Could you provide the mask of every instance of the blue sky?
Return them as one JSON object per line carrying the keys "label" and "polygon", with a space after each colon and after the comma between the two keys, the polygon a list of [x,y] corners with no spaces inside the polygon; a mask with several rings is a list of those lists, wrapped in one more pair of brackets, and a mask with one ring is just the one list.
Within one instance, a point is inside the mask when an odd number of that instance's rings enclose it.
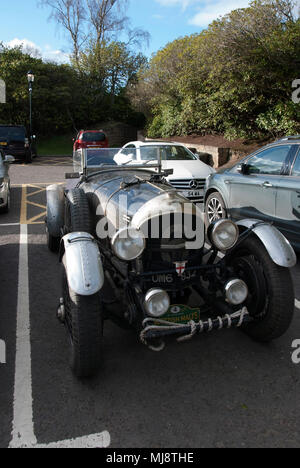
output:
{"label": "blue sky", "polygon": [[[130,6],[128,12],[133,27],[139,27],[148,31],[151,35],[150,48],[144,48],[143,52],[149,57],[152,53],[163,47],[169,42],[179,37],[199,32],[204,28],[214,19],[236,8],[244,7],[249,4],[249,0],[130,0]],[[69,43],[62,30],[58,28],[54,22],[48,20],[50,11],[45,8],[37,8],[37,0],[1,0],[1,17],[0,40],[11,45],[17,44],[22,41],[37,49],[44,58],[60,61],[66,60],[66,55],[69,51]]]}

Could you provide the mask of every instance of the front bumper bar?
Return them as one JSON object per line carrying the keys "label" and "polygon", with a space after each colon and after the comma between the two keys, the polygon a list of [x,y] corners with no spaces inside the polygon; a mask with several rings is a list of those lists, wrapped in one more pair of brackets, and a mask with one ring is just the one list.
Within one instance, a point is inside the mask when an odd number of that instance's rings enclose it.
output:
{"label": "front bumper bar", "polygon": [[197,323],[192,321],[187,324],[179,324],[158,319],[150,318],[145,319],[143,323],[143,329],[140,334],[140,339],[142,343],[148,346],[149,341],[172,335],[180,335],[177,340],[179,342],[183,342],[189,340],[198,334],[215,330],[234,328],[238,328],[247,323],[251,322],[252,320],[246,307],[230,315],[228,314],[222,317],[218,317],[214,319],[209,319],[205,321],[201,321]]}

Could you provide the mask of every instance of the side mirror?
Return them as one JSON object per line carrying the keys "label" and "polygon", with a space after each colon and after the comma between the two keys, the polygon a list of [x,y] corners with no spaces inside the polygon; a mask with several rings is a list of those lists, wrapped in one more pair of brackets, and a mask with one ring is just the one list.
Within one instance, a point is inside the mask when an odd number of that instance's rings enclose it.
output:
{"label": "side mirror", "polygon": [[238,172],[243,175],[248,175],[249,173],[250,166],[248,164],[244,164],[244,163],[238,166],[237,167],[237,172]]}
{"label": "side mirror", "polygon": [[15,158],[14,157],[10,155],[6,155],[6,156],[3,162],[7,164],[11,164],[11,163],[15,162]]}

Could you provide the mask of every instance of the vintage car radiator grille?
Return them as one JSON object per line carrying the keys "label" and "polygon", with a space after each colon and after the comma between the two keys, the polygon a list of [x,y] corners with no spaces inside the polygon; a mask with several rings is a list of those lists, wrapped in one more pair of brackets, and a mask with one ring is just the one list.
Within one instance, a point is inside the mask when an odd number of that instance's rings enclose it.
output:
{"label": "vintage car radiator grille", "polygon": [[[157,270],[156,271],[173,268],[176,262],[188,262],[190,266],[198,264],[202,256],[202,250],[187,250],[186,245],[187,239],[183,237],[178,239],[174,234],[173,216],[171,214],[171,236],[165,239],[163,235],[158,238],[153,238],[151,231],[151,223],[148,224],[148,231],[150,235],[147,240],[147,245],[144,256],[146,270],[147,269],[151,271]],[[196,227],[196,217],[194,217],[192,227],[195,232]],[[160,235],[162,232],[162,227],[160,224]]]}
{"label": "vintage car radiator grille", "polygon": [[204,192],[206,181],[206,179],[174,179],[169,181],[171,185],[179,191],[182,192],[194,192],[201,191],[203,195],[199,196],[189,196],[188,198],[193,201],[203,202],[204,198]]}

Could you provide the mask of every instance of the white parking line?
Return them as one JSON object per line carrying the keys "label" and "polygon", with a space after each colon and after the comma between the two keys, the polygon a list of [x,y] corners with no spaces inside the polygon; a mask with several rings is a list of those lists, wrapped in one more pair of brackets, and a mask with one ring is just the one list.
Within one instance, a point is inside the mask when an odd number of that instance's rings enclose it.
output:
{"label": "white parking line", "polygon": [[33,410],[32,387],[31,352],[30,335],[30,316],[28,266],[28,225],[21,225],[20,234],[19,267],[18,297],[17,310],[17,330],[14,396],[14,408],[12,438],[9,447],[14,448],[79,448],[83,447],[90,448],[101,448],[110,446],[110,434],[106,431],[96,434],[76,439],[67,440],[55,443],[45,444],[37,444],[37,440],[34,433]]}
{"label": "white parking line", "polygon": [[18,295],[17,310],[17,333],[16,352],[15,375],[14,400],[14,414],[11,448],[36,445],[37,441],[34,434],[33,423],[32,398],[31,354],[30,341],[30,324],[29,301],[28,266],[28,229],[27,225],[21,225],[20,236],[19,265]]}
{"label": "white parking line", "polygon": [[100,434],[96,434],[75,439],[72,439],[55,443],[45,444],[47,445],[41,444],[37,444],[35,448],[51,448],[49,449],[56,448],[105,448],[109,447],[110,443],[110,436],[109,432],[105,431]]}
{"label": "white parking line", "polygon": [[9,223],[5,224],[0,224],[0,227],[7,227],[20,226],[20,223]]}
{"label": "white parking line", "polygon": [[[66,183],[64,182],[34,182],[31,184],[40,186],[57,185],[62,185]],[[16,188],[22,188],[24,184],[12,184],[11,187]]]}

